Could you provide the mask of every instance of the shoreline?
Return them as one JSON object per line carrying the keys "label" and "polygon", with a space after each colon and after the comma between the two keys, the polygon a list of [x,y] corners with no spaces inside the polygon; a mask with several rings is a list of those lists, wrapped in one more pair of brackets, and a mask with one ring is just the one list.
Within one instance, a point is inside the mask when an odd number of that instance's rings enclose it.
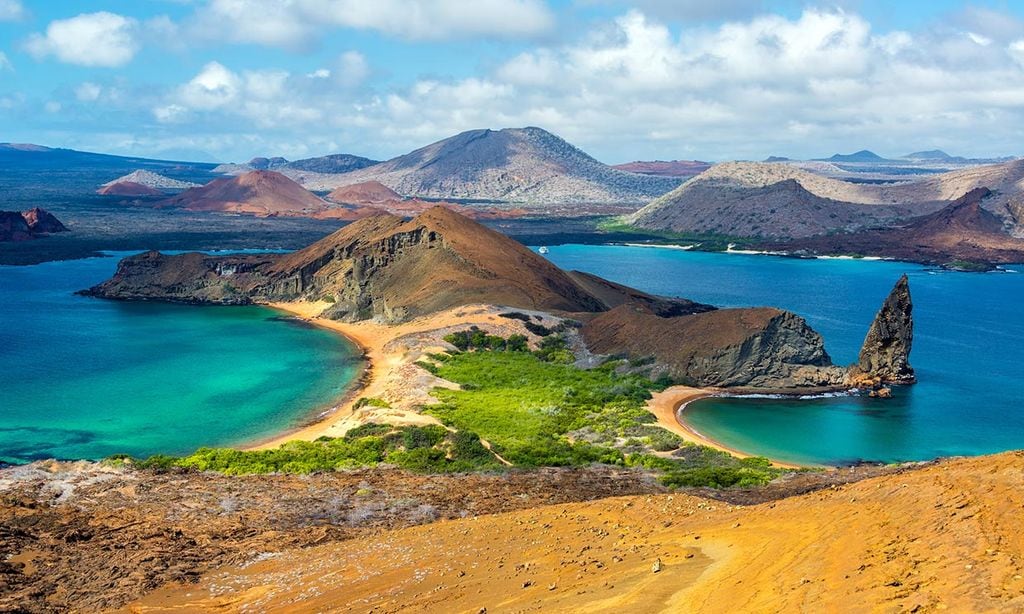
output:
{"label": "shoreline", "polygon": [[[430,393],[437,387],[455,387],[452,383],[434,376],[415,364],[425,354],[446,350],[446,345],[441,339],[446,332],[475,325],[499,333],[510,334],[517,331],[514,321],[498,316],[505,309],[489,305],[467,305],[423,316],[407,322],[391,325],[367,321],[348,323],[321,317],[322,311],[330,305],[324,302],[272,302],[261,305],[341,335],[361,351],[363,370],[341,397],[330,402],[327,409],[310,417],[301,425],[240,444],[239,450],[263,450],[276,448],[287,442],[297,440],[311,441],[321,437],[341,437],[350,429],[372,421],[400,425],[441,425],[440,420],[419,411],[424,405],[438,402]],[[386,406],[368,405],[356,408],[356,403],[361,397],[384,400]]]}
{"label": "shoreline", "polygon": [[[647,407],[656,417],[659,425],[681,437],[686,441],[728,453],[738,458],[748,458],[757,456],[729,446],[708,437],[686,424],[681,415],[690,403],[717,395],[721,391],[713,388],[699,388],[684,386],[672,386],[661,392],[653,393]],[[786,469],[818,468],[821,466],[797,464],[769,458],[773,466]]]}
{"label": "shoreline", "polygon": [[[340,437],[350,429],[375,419],[398,424],[440,424],[437,420],[414,410],[434,386],[448,383],[428,375],[413,383],[403,368],[413,367],[420,354],[428,350],[441,349],[428,341],[402,351],[391,344],[408,336],[421,337],[453,325],[464,326],[483,323],[496,317],[489,306],[469,306],[432,315],[399,325],[386,325],[369,322],[347,323],[324,318],[319,315],[328,305],[324,303],[293,302],[287,303],[275,302],[264,306],[342,336],[361,351],[362,372],[353,380],[344,394],[327,405],[328,409],[314,415],[302,425],[242,444],[238,448],[246,451],[273,449],[293,440],[311,441],[321,437]],[[720,389],[674,386],[653,394],[646,406],[655,416],[659,425],[689,442],[725,452],[739,458],[758,456],[726,445],[699,432],[682,419],[681,415],[690,403],[720,394]],[[405,409],[397,400],[393,402],[397,407],[365,406],[356,410],[355,405],[360,398],[377,398],[389,401],[389,380],[392,385],[399,382],[409,397],[418,397],[408,401]],[[801,469],[821,466],[792,463],[769,458],[773,466],[788,469]]]}

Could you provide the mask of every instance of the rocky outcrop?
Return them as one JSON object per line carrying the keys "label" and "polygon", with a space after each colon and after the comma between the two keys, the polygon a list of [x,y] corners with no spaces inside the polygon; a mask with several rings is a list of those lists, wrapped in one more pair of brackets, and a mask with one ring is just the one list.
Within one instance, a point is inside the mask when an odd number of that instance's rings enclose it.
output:
{"label": "rocky outcrop", "polygon": [[723,309],[673,317],[661,317],[643,305],[627,304],[595,317],[584,325],[582,334],[590,351],[603,354],[625,353],[634,358],[653,357],[660,371],[673,379],[690,385],[773,389],[778,390],[805,388],[835,387],[843,382],[844,370],[833,366],[822,339],[803,319],[789,312],[773,308]]}
{"label": "rocky outcrop", "polygon": [[34,208],[24,212],[10,211],[0,211],[0,241],[22,241],[34,239],[50,234],[69,231],[55,216],[40,208]]}
{"label": "rocky outcrop", "polygon": [[915,373],[909,362],[913,338],[912,303],[907,276],[903,274],[883,304],[868,332],[861,350],[857,364],[850,368],[848,380],[852,385],[911,384],[916,381]]}

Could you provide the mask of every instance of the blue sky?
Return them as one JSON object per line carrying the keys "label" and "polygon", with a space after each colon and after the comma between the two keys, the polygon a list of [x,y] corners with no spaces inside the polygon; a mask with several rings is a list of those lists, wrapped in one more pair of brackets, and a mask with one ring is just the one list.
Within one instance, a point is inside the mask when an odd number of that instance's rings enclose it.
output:
{"label": "blue sky", "polygon": [[1024,123],[1024,2],[846,0],[838,2],[727,0],[418,0],[136,0],[78,1],[0,0],[0,140],[160,157],[243,160],[258,154],[293,158],[343,151],[384,159],[469,128],[538,125],[557,133],[608,163],[639,159],[756,159],[771,155],[814,157],[867,148],[892,156],[935,147],[970,156],[1020,155]]}

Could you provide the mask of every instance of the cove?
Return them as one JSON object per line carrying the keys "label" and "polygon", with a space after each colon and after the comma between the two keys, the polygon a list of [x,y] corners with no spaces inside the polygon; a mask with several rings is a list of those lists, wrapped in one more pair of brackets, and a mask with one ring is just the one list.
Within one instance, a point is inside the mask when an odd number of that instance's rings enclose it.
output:
{"label": "cove", "polygon": [[153,303],[124,303],[77,296],[73,293],[112,276],[121,254],[111,257],[47,263],[28,267],[0,266],[0,462],[19,463],[43,458],[96,459],[123,452],[140,458],[153,454],[186,454],[198,447],[241,445],[297,427],[344,394],[362,367],[358,349],[336,334],[283,316],[263,307],[201,307]]}
{"label": "cove", "polygon": [[789,462],[834,465],[866,461],[885,462],[924,460],[953,455],[977,455],[1024,448],[1024,275],[1016,273],[953,273],[902,262],[822,259],[808,260],[763,256],[695,252],[645,247],[567,245],[551,247],[547,257],[563,268],[583,270],[654,293],[684,297],[725,307],[768,305],[791,310],[804,317],[822,335],[835,364],[845,365],[854,362],[871,320],[900,274],[908,273],[914,303],[915,337],[911,359],[920,383],[896,389],[893,400],[852,397],[813,399],[714,398],[691,403],[683,414],[685,422],[699,432],[732,448]]}

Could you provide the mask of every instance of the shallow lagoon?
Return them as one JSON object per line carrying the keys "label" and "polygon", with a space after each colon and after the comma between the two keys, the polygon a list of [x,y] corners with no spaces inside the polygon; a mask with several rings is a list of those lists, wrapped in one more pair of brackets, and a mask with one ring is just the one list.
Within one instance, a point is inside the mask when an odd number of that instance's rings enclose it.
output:
{"label": "shallow lagoon", "polygon": [[793,462],[833,464],[861,461],[925,460],[947,455],[974,455],[1024,448],[1024,275],[1013,273],[968,274],[938,271],[908,263],[852,260],[807,260],[762,256],[706,253],[643,247],[566,245],[551,247],[547,257],[562,267],[587,271],[655,293],[681,296],[722,306],[772,305],[789,309],[805,317],[825,338],[827,348],[837,365],[853,363],[873,316],[900,275],[908,273],[915,307],[915,341],[911,360],[921,383],[897,389],[892,400],[849,397],[806,400],[780,399],[710,399],[691,404],[685,413],[687,423],[704,435],[735,448]]}
{"label": "shallow lagoon", "polygon": [[49,263],[26,267],[0,266],[0,461],[19,462],[42,458],[101,458],[118,452],[144,456],[155,453],[183,454],[203,445],[241,445],[301,424],[342,395],[360,368],[357,349],[336,334],[286,318],[269,309],[257,307],[200,307],[151,303],[127,303],[76,296],[72,293],[104,280],[114,272],[118,259],[113,257]]}

